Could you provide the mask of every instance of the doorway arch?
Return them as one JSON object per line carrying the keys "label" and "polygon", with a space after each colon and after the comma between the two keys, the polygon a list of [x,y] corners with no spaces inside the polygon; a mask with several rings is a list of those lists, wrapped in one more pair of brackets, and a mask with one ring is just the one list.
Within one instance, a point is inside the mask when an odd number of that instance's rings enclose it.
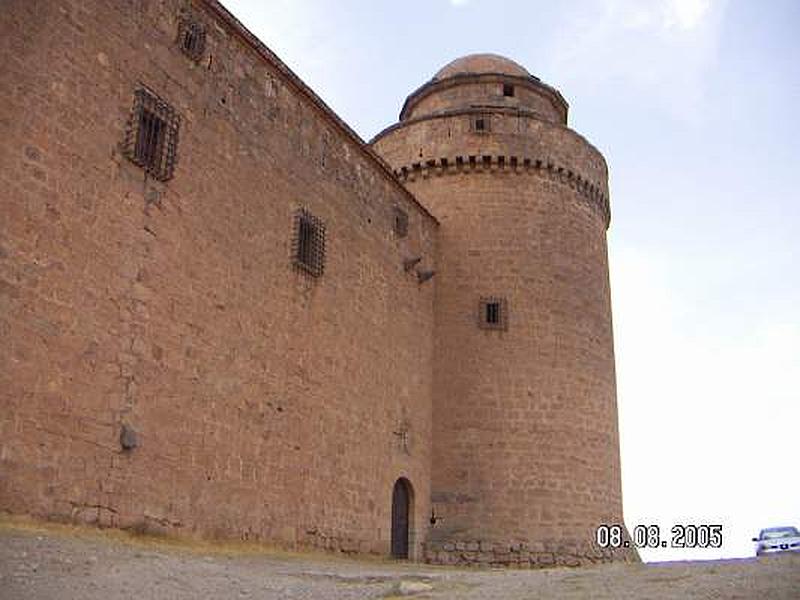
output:
{"label": "doorway arch", "polygon": [[409,559],[409,543],[413,496],[411,483],[405,478],[400,477],[394,484],[392,496],[391,525],[391,554],[392,558]]}

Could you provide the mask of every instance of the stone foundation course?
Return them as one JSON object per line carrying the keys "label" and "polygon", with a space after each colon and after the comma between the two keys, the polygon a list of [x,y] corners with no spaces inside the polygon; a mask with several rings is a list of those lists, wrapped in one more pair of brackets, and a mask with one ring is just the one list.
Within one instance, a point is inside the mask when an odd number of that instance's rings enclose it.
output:
{"label": "stone foundation course", "polygon": [[573,567],[618,561],[627,562],[638,562],[639,558],[636,552],[628,549],[616,551],[598,548],[588,545],[574,545],[520,542],[516,543],[506,543],[474,540],[453,542],[428,542],[425,546],[425,561],[432,564],[461,566],[523,568],[547,568],[557,566],[566,566]]}

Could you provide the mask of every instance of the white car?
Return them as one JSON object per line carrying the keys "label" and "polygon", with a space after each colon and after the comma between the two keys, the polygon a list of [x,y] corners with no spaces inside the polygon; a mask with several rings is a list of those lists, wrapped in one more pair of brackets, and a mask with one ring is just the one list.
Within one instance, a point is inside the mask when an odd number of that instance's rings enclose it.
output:
{"label": "white car", "polygon": [[800,552],[800,533],[796,527],[790,526],[761,529],[758,537],[751,539],[757,543],[756,550],[756,555],[759,556],[770,553],[793,551]]}

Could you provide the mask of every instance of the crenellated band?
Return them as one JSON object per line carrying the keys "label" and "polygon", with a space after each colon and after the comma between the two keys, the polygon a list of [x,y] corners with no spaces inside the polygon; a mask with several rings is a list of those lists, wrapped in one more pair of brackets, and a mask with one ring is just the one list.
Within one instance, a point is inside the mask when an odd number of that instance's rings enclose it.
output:
{"label": "crenellated band", "polygon": [[430,159],[423,162],[416,162],[393,171],[401,182],[412,181],[423,178],[463,173],[480,173],[531,174],[544,177],[569,187],[576,192],[579,197],[601,216],[607,229],[610,223],[610,205],[608,197],[603,194],[601,186],[562,166],[547,158],[536,159],[525,157],[494,155],[458,155],[453,158]]}

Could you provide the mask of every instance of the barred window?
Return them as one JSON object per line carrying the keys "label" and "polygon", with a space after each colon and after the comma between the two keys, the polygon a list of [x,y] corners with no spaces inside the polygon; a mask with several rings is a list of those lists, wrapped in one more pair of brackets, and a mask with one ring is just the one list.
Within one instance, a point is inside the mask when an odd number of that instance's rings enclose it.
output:
{"label": "barred window", "polygon": [[485,114],[481,114],[477,115],[473,115],[470,122],[471,124],[471,130],[478,133],[487,132],[491,130],[490,116]]}
{"label": "barred window", "polygon": [[199,61],[202,57],[205,49],[206,41],[206,34],[205,27],[200,22],[185,19],[179,22],[178,35],[178,43],[182,51],[190,58],[195,61]]}
{"label": "barred window", "polygon": [[305,209],[300,209],[295,213],[294,222],[294,231],[292,255],[294,264],[296,268],[314,277],[318,277],[323,274],[325,257],[325,226],[322,220],[312,214]]}
{"label": "barred window", "polygon": [[495,297],[481,297],[479,304],[479,316],[478,323],[481,328],[488,329],[508,330],[508,315],[507,302],[505,298]]}
{"label": "barred window", "polygon": [[407,213],[399,207],[395,207],[394,212],[394,227],[393,225],[394,232],[397,236],[402,238],[408,235],[409,218]]}
{"label": "barred window", "polygon": [[176,158],[179,124],[179,118],[172,107],[149,90],[140,87],[135,93],[134,104],[127,129],[124,152],[128,158],[158,180],[165,181],[172,177]]}

